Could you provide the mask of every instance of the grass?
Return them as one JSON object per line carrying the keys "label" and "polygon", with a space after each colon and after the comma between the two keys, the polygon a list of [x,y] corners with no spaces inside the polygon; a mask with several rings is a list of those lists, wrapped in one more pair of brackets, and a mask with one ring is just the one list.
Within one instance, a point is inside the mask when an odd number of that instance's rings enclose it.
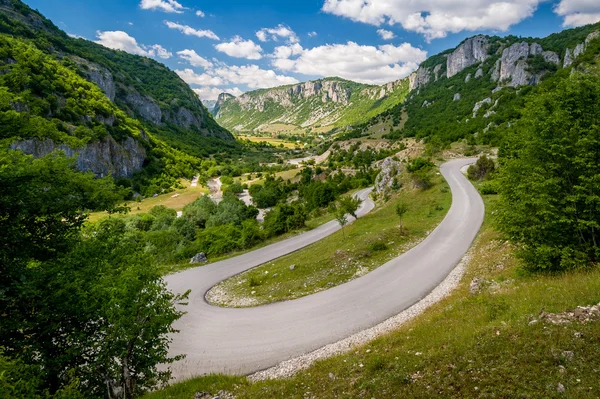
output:
{"label": "grass", "polygon": [[286,140],[269,137],[247,136],[239,136],[239,138],[243,138],[255,143],[260,142],[264,142],[269,144],[275,147],[279,147],[283,146],[283,148],[290,149],[300,148],[304,147],[304,143],[298,143]]}
{"label": "grass", "polygon": [[[184,188],[155,197],[146,198],[140,201],[142,202],[133,201],[129,201],[124,204],[131,209],[129,213],[130,214],[148,213],[154,206],[162,205],[174,209],[178,211],[182,210],[184,206],[198,199],[201,195],[208,194],[209,192],[208,188],[200,185],[199,183],[197,187],[191,187],[190,182],[186,180],[182,181]],[[88,221],[91,222],[95,222],[109,215],[105,212],[95,212],[90,214]]]}
{"label": "grass", "polygon": [[274,124],[263,125],[262,127],[255,129],[256,132],[267,133],[271,134],[283,133],[293,135],[303,135],[307,133],[307,129],[295,125],[280,123],[272,123]]}
{"label": "grass", "polygon": [[[223,301],[215,304],[226,306],[236,306],[239,299],[243,303],[250,303],[255,306],[302,297],[339,285],[370,272],[413,246],[424,237],[443,219],[451,204],[451,195],[446,183],[441,176],[436,176],[436,184],[428,190],[424,191],[417,189],[408,190],[345,228],[324,239],[301,250],[231,278],[219,284],[218,288]],[[395,204],[404,200],[409,206],[409,210],[403,221],[408,235],[401,234],[398,227],[399,220],[395,213]]]}
{"label": "grass", "polygon": [[[600,394],[600,321],[583,324],[552,325],[544,322],[530,323],[541,311],[558,312],[600,302],[600,270],[596,268],[554,275],[527,275],[522,273],[512,247],[493,228],[491,221],[495,196],[485,198],[487,211],[486,221],[471,251],[466,273],[459,286],[451,295],[396,331],[346,353],[316,363],[306,370],[289,379],[250,383],[243,377],[210,376],[191,380],[148,395],[147,399],[192,398],[197,391],[216,392],[221,389],[231,392],[239,399],[252,398],[506,398],[598,398]],[[476,296],[469,293],[469,283],[475,276],[490,281],[486,288]],[[558,391],[559,382],[565,389],[564,394]]]}
{"label": "grass", "polygon": [[[264,172],[263,174],[263,178],[258,178],[256,173],[249,174],[251,175],[246,174],[234,178],[235,181],[238,181],[243,184],[251,185],[256,184],[263,184],[265,179],[264,178]],[[288,181],[297,178],[297,175],[302,171],[303,167],[297,167],[299,168],[292,169],[285,171],[275,173],[273,177],[277,178],[281,177],[284,181]],[[248,176],[252,176],[250,180],[248,180]]]}

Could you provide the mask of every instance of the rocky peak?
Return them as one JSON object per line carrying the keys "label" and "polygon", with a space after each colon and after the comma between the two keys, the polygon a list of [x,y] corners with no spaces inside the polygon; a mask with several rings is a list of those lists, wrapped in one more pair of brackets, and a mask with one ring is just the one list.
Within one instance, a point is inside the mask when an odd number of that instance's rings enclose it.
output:
{"label": "rocky peak", "polygon": [[574,49],[567,48],[564,59],[563,63],[563,67],[568,67],[572,65],[575,59],[585,52],[590,42],[596,38],[600,37],[600,31],[594,31],[588,35],[583,43],[579,43]]}
{"label": "rocky peak", "polygon": [[495,66],[492,70],[492,80],[496,81],[505,82],[509,86],[515,87],[525,85],[537,84],[544,73],[544,71],[534,74],[529,71],[529,67],[528,58],[541,54],[546,62],[550,62],[558,65],[560,61],[558,54],[550,51],[544,51],[542,47],[537,43],[529,44],[525,42],[517,43],[503,50],[501,58],[496,62]]}
{"label": "rocky peak", "polygon": [[425,68],[421,66],[409,76],[409,90],[412,91],[428,84],[431,79],[431,73],[429,68]]}
{"label": "rocky peak", "polygon": [[447,57],[447,77],[449,78],[457,74],[468,67],[477,63],[485,61],[488,57],[489,42],[487,37],[481,35],[466,40],[452,53]]}

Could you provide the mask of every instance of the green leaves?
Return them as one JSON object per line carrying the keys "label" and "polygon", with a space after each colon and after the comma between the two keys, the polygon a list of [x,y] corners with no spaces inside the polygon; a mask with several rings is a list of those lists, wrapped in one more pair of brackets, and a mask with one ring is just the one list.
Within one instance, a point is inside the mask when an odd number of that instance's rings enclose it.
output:
{"label": "green leaves", "polygon": [[502,167],[499,180],[500,207],[498,217],[498,227],[520,246],[520,253],[529,268],[540,270],[561,270],[582,267],[599,260],[598,254],[600,217],[600,136],[600,112],[597,105],[600,101],[600,85],[598,81],[598,71],[594,71],[590,76],[576,74],[560,83],[556,90],[548,89],[530,103],[524,111],[524,117],[510,136],[501,152]]}

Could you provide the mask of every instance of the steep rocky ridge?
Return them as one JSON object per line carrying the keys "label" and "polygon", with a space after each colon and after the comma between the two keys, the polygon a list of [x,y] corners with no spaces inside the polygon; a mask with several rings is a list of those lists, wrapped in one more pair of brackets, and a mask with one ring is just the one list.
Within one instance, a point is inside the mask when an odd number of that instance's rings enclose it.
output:
{"label": "steep rocky ridge", "polygon": [[233,137],[228,131],[217,124],[197,96],[179,76],[162,64],[151,59],[109,49],[88,40],[70,38],[50,21],[18,0],[0,0],[0,32],[6,33],[22,38],[32,40],[41,48],[59,58],[68,57],[86,79],[96,84],[103,90],[107,97],[130,115],[152,126],[157,126],[156,133],[171,144],[191,148],[202,145],[202,137],[215,137],[232,142]]}
{"label": "steep rocky ridge", "polygon": [[306,128],[321,126],[345,126],[365,120],[365,115],[373,116],[402,101],[408,91],[409,83],[407,79],[396,81],[380,86],[367,85],[336,78],[329,78],[297,84],[248,92],[236,98],[230,95],[221,95],[214,111],[216,118],[223,126],[236,131],[247,131],[273,124],[288,124]]}
{"label": "steep rocky ridge", "polygon": [[520,118],[524,103],[541,90],[551,89],[554,82],[568,77],[575,70],[586,73],[586,63],[595,64],[600,53],[600,23],[555,33],[545,38],[525,38],[512,36],[500,37],[476,36],[462,42],[459,46],[428,58],[409,78],[411,92],[404,101],[368,123],[367,127],[377,125],[382,119],[404,120],[401,128],[390,133],[387,138],[419,137],[431,140],[438,146],[465,139],[470,143],[492,144],[497,145],[504,129],[510,129]]}

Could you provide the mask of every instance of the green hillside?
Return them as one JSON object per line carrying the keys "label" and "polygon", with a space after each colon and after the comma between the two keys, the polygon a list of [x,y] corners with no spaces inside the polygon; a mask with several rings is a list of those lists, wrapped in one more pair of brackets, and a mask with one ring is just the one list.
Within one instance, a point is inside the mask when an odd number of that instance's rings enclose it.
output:
{"label": "green hillside", "polygon": [[218,122],[232,131],[247,132],[268,125],[281,124],[292,125],[305,128],[317,128],[327,126],[331,128],[360,124],[403,101],[408,92],[408,80],[397,81],[383,86],[366,85],[338,78],[327,78],[321,80],[254,91],[246,93],[239,98],[228,98],[220,107],[216,115]]}

